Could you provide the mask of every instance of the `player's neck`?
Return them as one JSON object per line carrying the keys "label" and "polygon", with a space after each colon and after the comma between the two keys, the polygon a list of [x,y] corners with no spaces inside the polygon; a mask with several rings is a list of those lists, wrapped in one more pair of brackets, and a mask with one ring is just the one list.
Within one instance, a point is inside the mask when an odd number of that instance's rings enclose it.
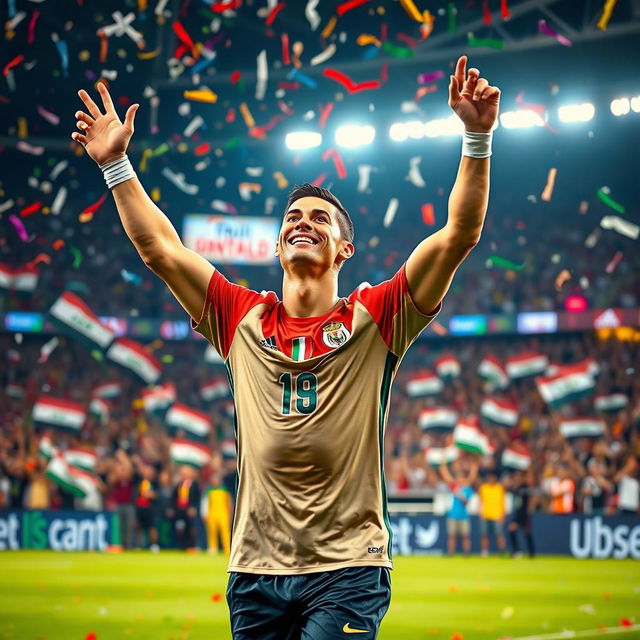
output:
{"label": "player's neck", "polygon": [[286,314],[291,317],[314,317],[321,316],[329,312],[334,308],[339,299],[337,292],[338,284],[335,272],[331,270],[326,272],[319,277],[285,272],[283,279],[283,303]]}

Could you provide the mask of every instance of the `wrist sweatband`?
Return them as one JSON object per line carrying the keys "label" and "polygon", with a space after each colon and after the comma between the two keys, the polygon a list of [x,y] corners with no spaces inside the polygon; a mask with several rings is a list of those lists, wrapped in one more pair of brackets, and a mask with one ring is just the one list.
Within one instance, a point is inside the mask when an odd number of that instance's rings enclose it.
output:
{"label": "wrist sweatband", "polygon": [[463,134],[462,155],[474,158],[485,158],[490,157],[492,153],[491,148],[493,132],[482,133],[480,132],[471,132],[465,130]]}
{"label": "wrist sweatband", "polygon": [[112,161],[100,166],[109,189],[111,189],[118,184],[137,176],[127,156],[125,156],[116,160]]}

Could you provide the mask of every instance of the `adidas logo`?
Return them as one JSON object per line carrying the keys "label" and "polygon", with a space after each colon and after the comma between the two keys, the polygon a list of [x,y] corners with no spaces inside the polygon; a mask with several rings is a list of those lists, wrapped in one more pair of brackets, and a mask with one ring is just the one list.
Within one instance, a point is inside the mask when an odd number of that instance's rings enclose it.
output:
{"label": "adidas logo", "polygon": [[260,346],[262,346],[270,349],[277,350],[276,339],[275,341],[275,336],[269,336],[271,337],[265,339],[261,339],[259,342]]}
{"label": "adidas logo", "polygon": [[594,318],[594,328],[598,329],[605,328],[617,328],[621,326],[621,319],[618,314],[615,310],[609,308],[605,310],[599,314]]}

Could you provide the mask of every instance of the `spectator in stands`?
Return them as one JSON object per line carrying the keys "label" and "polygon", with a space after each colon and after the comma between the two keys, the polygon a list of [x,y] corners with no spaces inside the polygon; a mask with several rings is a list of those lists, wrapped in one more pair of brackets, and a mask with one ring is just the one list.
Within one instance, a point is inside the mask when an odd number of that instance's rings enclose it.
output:
{"label": "spectator in stands", "polygon": [[447,530],[448,538],[447,547],[449,555],[454,555],[457,547],[458,538],[460,538],[464,553],[468,555],[471,549],[471,525],[467,507],[469,501],[474,493],[472,486],[477,476],[478,464],[472,463],[468,472],[464,470],[461,460],[455,460],[452,466],[452,473],[450,473],[444,460],[440,466],[440,473],[452,493],[451,505],[447,515]]}
{"label": "spectator in stands", "polygon": [[530,469],[526,471],[520,470],[514,472],[510,489],[513,497],[513,509],[508,528],[510,539],[512,557],[518,557],[522,555],[519,550],[518,537],[518,531],[522,531],[525,538],[528,553],[530,558],[535,557],[535,547],[532,532],[532,515],[535,510],[537,501],[536,491],[534,487],[532,474]]}
{"label": "spectator in stands", "polygon": [[111,490],[111,499],[114,504],[119,522],[119,528],[120,542],[125,549],[134,549],[135,516],[136,517],[133,492],[133,466],[126,452],[120,448],[116,452],[108,478],[108,484]]}
{"label": "spectator in stands", "polygon": [[172,506],[170,510],[170,516],[173,520],[178,549],[195,550],[196,544],[196,524],[201,498],[200,489],[196,481],[197,473],[193,468],[185,465],[180,468],[180,478],[174,489]]}
{"label": "spectator in stands", "polygon": [[489,556],[489,537],[493,535],[497,547],[500,552],[505,552],[506,548],[504,533],[505,505],[505,489],[498,479],[495,469],[487,469],[486,474],[486,479],[480,486],[478,490],[480,502],[480,520],[481,556]]}
{"label": "spectator in stands", "polygon": [[158,475],[158,482],[157,495],[155,503],[155,527],[158,532],[158,543],[167,544],[169,540],[162,537],[168,538],[169,532],[169,525],[171,525],[171,512],[173,501],[173,495],[174,489],[171,472],[168,468],[162,468]]}
{"label": "spectator in stands", "polygon": [[554,514],[566,514],[574,512],[575,481],[571,478],[569,468],[565,463],[557,465],[556,474],[550,479],[549,486],[549,495],[551,499],[550,506],[550,512]]}
{"label": "spectator in stands", "polygon": [[155,504],[157,497],[156,471],[152,465],[145,463],[137,454],[131,457],[137,469],[134,478],[134,496],[136,511],[136,535],[139,548],[148,548],[154,553],[159,551],[158,536],[155,520],[156,513]]}
{"label": "spectator in stands", "polygon": [[614,484],[607,477],[606,463],[593,456],[587,464],[587,475],[583,480],[582,485],[583,507],[583,512],[592,515],[603,515],[606,510],[607,501],[609,496],[614,490]]}
{"label": "spectator in stands", "polygon": [[26,493],[24,507],[28,509],[49,509],[51,506],[50,485],[44,473],[46,467],[46,463],[40,456],[33,458],[29,458],[26,463],[26,470],[29,480],[29,484]]}
{"label": "spectator in stands", "polygon": [[230,556],[230,545],[232,502],[231,496],[223,485],[220,471],[216,470],[211,471],[208,485],[203,494],[201,514],[207,533],[207,545],[209,554],[215,554],[221,550],[226,556]]}
{"label": "spectator in stands", "polygon": [[634,515],[640,513],[640,483],[638,480],[638,461],[636,457],[630,455],[627,459],[622,469],[615,475],[614,479],[617,484],[618,490],[618,497],[617,506],[619,514]]}

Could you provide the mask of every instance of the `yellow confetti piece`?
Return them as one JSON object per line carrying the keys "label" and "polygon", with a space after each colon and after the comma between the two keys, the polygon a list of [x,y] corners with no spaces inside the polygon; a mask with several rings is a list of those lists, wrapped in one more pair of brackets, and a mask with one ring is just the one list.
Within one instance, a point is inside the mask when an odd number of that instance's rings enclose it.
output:
{"label": "yellow confetti piece", "polygon": [[611,18],[613,10],[618,0],[606,0],[603,10],[602,16],[601,16],[599,22],[598,20],[597,27],[601,30],[606,30],[609,22]]}
{"label": "yellow confetti piece", "polygon": [[23,139],[28,137],[28,126],[27,119],[23,117],[18,117],[18,137]]}
{"label": "yellow confetti piece", "polygon": [[333,31],[337,23],[337,16],[332,16],[332,17],[324,28],[321,33],[322,38],[328,38]]}
{"label": "yellow confetti piece", "polygon": [[159,202],[161,198],[161,193],[159,188],[158,187],[154,187],[151,192],[151,199],[155,202]]}
{"label": "yellow confetti piece", "polygon": [[376,46],[380,47],[381,43],[379,39],[374,36],[370,34],[360,34],[357,39],[357,44],[361,46],[365,46],[370,44],[374,44]]}
{"label": "yellow confetti piece", "polygon": [[202,90],[190,90],[184,91],[183,96],[185,99],[200,102],[211,103],[215,103],[219,97],[214,92],[209,89],[204,89]]}
{"label": "yellow confetti piece", "polygon": [[138,52],[137,57],[140,59],[151,59],[157,57],[160,53],[160,48],[158,48],[154,50],[149,52]]}
{"label": "yellow confetti piece", "polygon": [[288,184],[289,184],[288,181],[284,175],[280,171],[276,171],[278,172],[273,173],[273,178],[277,181],[277,185],[279,189],[283,189],[287,188]]}
{"label": "yellow confetti piece", "polygon": [[239,106],[239,110],[247,127],[251,129],[251,128],[255,127],[255,121],[246,103],[242,102]]}
{"label": "yellow confetti piece", "polygon": [[541,195],[541,199],[544,201],[550,201],[551,199],[557,174],[557,168],[550,168],[549,172],[546,185]]}
{"label": "yellow confetti piece", "polygon": [[256,183],[245,182],[241,182],[238,186],[239,191],[249,191],[257,193],[261,193],[262,187],[260,184]]}
{"label": "yellow confetti piece", "polygon": [[416,21],[421,23],[424,22],[424,18],[416,6],[413,0],[400,0],[401,5],[409,17]]}
{"label": "yellow confetti piece", "polygon": [[78,57],[81,62],[85,62],[89,60],[90,58],[90,52],[87,50],[83,50],[79,52]]}
{"label": "yellow confetti piece", "polygon": [[148,167],[148,161],[153,155],[153,151],[147,147],[143,152],[141,160],[139,164],[139,168],[142,173],[146,172]]}

